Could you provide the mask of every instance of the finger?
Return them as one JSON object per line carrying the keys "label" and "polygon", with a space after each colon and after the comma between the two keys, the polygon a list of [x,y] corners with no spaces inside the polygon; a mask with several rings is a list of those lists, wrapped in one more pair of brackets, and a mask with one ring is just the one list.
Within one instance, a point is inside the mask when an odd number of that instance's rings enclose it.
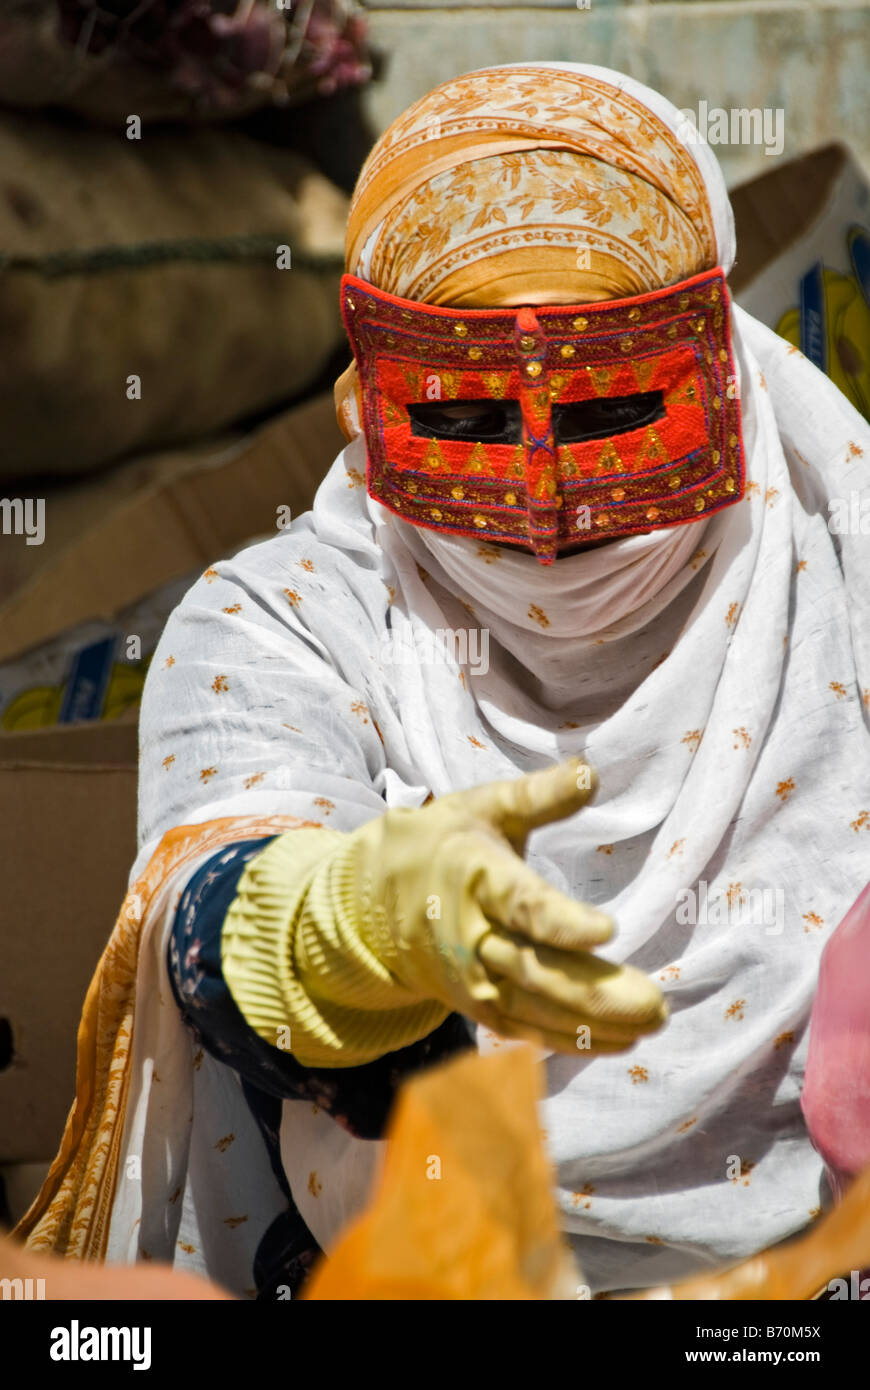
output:
{"label": "finger", "polygon": [[486,917],[532,941],[562,950],[587,951],[610,940],[615,930],[612,918],[596,909],[566,896],[550,885],[507,847],[494,838],[491,842],[481,835],[466,838],[461,852],[479,860],[469,874],[469,887]]}
{"label": "finger", "polygon": [[667,1009],[660,991],[646,975],[631,966],[617,966],[588,953],[556,951],[546,946],[529,945],[502,932],[491,932],[478,944],[478,954],[492,977],[509,979],[531,993],[539,994],[575,1013],[578,1022],[587,1022],[594,1027],[605,1023],[640,1033],[657,1029],[667,1018]]}
{"label": "finger", "polygon": [[575,813],[594,795],[598,785],[597,773],[577,757],[549,768],[511,780],[491,783],[461,794],[466,809],[487,820],[515,844],[522,844],[532,830],[565,818]]}
{"label": "finger", "polygon": [[637,1033],[631,1027],[602,1021],[593,1022],[571,1010],[540,995],[529,991],[509,980],[500,979],[498,995],[493,1005],[499,1016],[513,1024],[529,1027],[552,1036],[560,1036],[569,1043],[572,1049],[580,1051],[590,1050],[598,1044],[607,1044],[619,1049],[627,1048],[636,1041]]}
{"label": "finger", "polygon": [[[467,1005],[474,1004],[474,1017],[485,1022],[493,1016],[498,994],[498,982],[494,980],[479,954],[479,944],[492,930],[493,925],[486,917],[473,897],[468,897],[458,908],[463,923],[461,939],[451,942],[442,939],[439,949],[443,965],[451,982],[466,999]],[[469,1007],[463,1006],[460,1012],[469,1012]]]}

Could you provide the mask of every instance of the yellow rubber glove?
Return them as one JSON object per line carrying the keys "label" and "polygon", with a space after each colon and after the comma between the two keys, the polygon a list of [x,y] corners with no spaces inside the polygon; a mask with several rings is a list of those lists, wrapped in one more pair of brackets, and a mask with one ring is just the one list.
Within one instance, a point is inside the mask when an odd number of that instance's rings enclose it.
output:
{"label": "yellow rubber glove", "polygon": [[290,1030],[290,1050],[305,1065],[352,1066],[421,1038],[454,1009],[502,1034],[577,1055],[579,1028],[585,1055],[622,1050],[663,1023],[667,1013],[659,989],[636,968],[609,964],[590,953],[614,934],[611,918],[558,892],[527,866],[521,857],[530,831],[575,813],[595,791],[596,777],[577,760],[545,771],[445,796],[422,808],[391,810],[351,834],[313,830],[289,831],[249,864],[223,930],[223,965],[228,985],[251,1027],[275,1044],[282,1025]]}

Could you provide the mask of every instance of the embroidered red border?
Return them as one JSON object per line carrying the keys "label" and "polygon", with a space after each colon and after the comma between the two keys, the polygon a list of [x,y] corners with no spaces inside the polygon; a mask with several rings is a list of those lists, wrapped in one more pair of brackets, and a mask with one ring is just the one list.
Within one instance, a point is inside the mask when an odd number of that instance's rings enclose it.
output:
{"label": "embroidered red border", "polygon": [[[405,520],[430,529],[507,543],[534,551],[544,563],[582,539],[614,537],[697,520],[741,499],[745,490],[745,463],[725,275],[719,267],[665,289],[629,299],[585,305],[459,311],[422,305],[384,293],[352,275],[342,279],[342,314],[359,369],[368,457],[367,486],[371,495]],[[523,418],[523,444],[484,444],[423,438],[412,433],[407,403],[430,399],[434,380],[438,399],[519,399]],[[551,404],[616,396],[657,389],[662,390],[666,416],[654,425],[572,445],[555,445],[550,424]]]}

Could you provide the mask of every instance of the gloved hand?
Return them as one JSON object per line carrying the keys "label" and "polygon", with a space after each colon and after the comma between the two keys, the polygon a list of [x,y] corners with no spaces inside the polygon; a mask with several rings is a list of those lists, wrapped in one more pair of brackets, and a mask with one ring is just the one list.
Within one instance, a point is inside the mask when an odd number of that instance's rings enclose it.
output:
{"label": "gloved hand", "polygon": [[223,975],[250,1026],[275,1045],[289,1031],[291,1052],[306,1066],[357,1066],[427,1035],[454,1009],[509,1038],[521,1038],[576,1056],[622,1050],[663,1023],[667,1013],[659,989],[638,969],[610,964],[591,953],[614,934],[611,918],[558,892],[527,866],[522,857],[530,831],[575,813],[595,791],[596,778],[577,759],[545,771],[444,796],[419,809],[392,809],[351,833],[304,827],[281,835],[248,865],[222,930]]}
{"label": "gloved hand", "polygon": [[361,906],[359,933],[375,956],[416,995],[438,1000],[506,1037],[528,1039],[559,1051],[578,1052],[578,1026],[589,1026],[589,1053],[621,1050],[662,1024],[667,1014],[660,991],[644,974],[630,966],[614,966],[590,953],[614,935],[611,918],[558,892],[524,863],[522,857],[530,831],[575,813],[593,794],[598,780],[577,760],[533,774],[447,795],[418,810],[392,810],[350,835],[344,853],[353,864],[356,896]]}

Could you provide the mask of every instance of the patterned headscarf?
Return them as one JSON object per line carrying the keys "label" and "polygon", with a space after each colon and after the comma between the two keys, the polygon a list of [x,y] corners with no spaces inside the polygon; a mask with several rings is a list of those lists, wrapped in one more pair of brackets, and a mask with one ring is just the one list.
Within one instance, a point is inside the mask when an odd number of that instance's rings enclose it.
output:
{"label": "patterned headscarf", "polygon": [[[351,203],[346,242],[346,269],[387,292],[419,302],[463,308],[607,300],[635,295],[675,283],[718,264],[717,233],[700,165],[674,129],[637,96],[589,68],[575,70],[542,64],[510,66],[475,72],[444,83],[405,111],[378,140],[362,169]],[[359,433],[356,368],[351,365],[335,385],[338,417],[347,438]]]}

